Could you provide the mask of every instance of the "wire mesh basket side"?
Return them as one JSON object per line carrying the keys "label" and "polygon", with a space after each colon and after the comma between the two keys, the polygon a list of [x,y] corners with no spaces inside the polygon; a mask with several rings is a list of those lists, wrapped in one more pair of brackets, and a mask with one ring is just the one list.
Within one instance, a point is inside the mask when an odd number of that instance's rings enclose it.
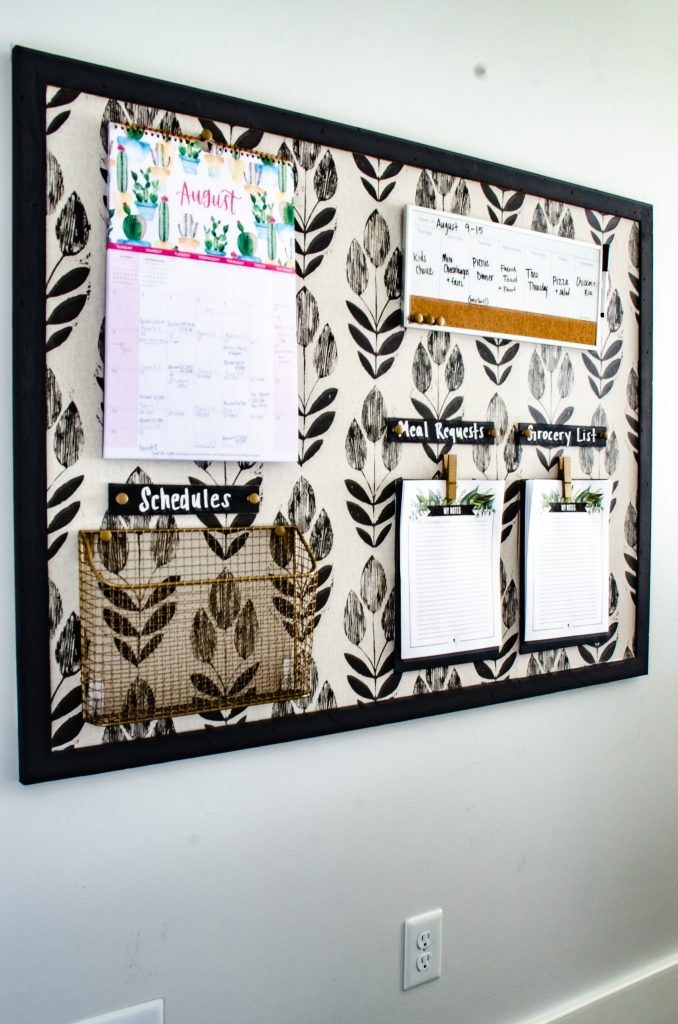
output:
{"label": "wire mesh basket side", "polygon": [[116,725],[306,697],[311,689],[313,631],[318,573],[312,552],[296,526],[215,529],[182,528],[81,531],[79,538],[83,708],[85,720],[98,725]]}

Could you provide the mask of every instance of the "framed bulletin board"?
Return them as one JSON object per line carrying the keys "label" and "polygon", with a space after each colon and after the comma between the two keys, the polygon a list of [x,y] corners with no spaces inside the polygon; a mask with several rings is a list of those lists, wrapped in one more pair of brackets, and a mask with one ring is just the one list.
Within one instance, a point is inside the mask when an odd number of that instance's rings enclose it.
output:
{"label": "framed bulletin board", "polygon": [[[349,730],[631,677],[647,672],[650,534],[652,209],[642,203],[437,149],[232,98],[19,48],[14,50],[14,347],[16,543],[20,775],[24,783],[85,774]],[[110,175],[128,195],[115,215],[128,240],[210,239],[209,258],[280,260],[276,244],[292,221],[283,178],[267,187],[236,164],[243,152],[258,154],[262,176],[277,161],[294,176],[294,253],[298,398],[297,462],[103,458],[106,252],[111,215],[108,205]],[[605,248],[606,264],[599,345],[581,349],[483,332],[453,333],[436,323],[411,325],[402,307],[403,217],[407,206]],[[396,492],[399,481],[440,479],[442,459],[455,448],[460,480],[504,481],[500,569],[501,641],[496,658],[396,670]],[[521,653],[520,505],[523,480],[554,477],[562,455],[570,455],[577,479],[610,479],[609,629],[601,641]],[[245,198],[267,210],[259,240],[253,227],[228,227],[228,249],[219,212],[196,233],[197,209],[171,221],[133,188],[110,124],[165,140],[212,138],[201,151],[220,156]],[[242,538],[254,526],[266,526],[265,556],[287,572],[294,549],[309,560],[293,579],[276,580],[269,606],[284,620],[279,636],[302,638],[308,683],[299,691],[285,657],[267,701],[254,693],[252,681],[259,678],[258,645],[274,635],[244,590],[234,585],[237,556],[251,550]],[[102,677],[89,676],[96,626],[83,628],[83,571],[91,572],[103,610],[99,624],[110,665],[126,668],[118,720],[100,717]],[[170,630],[181,630],[191,664],[174,672],[190,695],[176,714],[152,674],[161,666],[172,676]],[[212,561],[195,576],[209,589],[181,616],[188,594],[179,529],[193,529],[191,544]],[[129,567],[143,552],[161,589],[134,590]],[[449,428],[457,419],[492,425],[492,444],[462,443],[465,428]],[[161,180],[162,152],[136,167],[142,187]],[[225,683],[217,656],[228,640],[242,662]],[[570,448],[565,429],[570,423],[590,432],[596,443]],[[403,444],[392,426],[405,420],[416,443]],[[417,436],[417,422],[448,425]],[[129,505],[110,505],[123,490]],[[199,503],[185,514],[190,492]]]}

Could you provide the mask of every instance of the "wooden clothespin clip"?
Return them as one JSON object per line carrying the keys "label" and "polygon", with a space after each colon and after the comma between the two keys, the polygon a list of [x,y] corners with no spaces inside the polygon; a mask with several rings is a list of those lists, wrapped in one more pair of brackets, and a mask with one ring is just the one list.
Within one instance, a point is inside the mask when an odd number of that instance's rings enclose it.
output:
{"label": "wooden clothespin clip", "polygon": [[446,473],[446,499],[452,501],[456,501],[457,495],[457,457],[455,454],[443,455],[443,467]]}
{"label": "wooden clothespin clip", "polygon": [[571,461],[571,457],[559,457],[559,469],[561,477],[563,490],[563,501],[572,501],[572,486]]}

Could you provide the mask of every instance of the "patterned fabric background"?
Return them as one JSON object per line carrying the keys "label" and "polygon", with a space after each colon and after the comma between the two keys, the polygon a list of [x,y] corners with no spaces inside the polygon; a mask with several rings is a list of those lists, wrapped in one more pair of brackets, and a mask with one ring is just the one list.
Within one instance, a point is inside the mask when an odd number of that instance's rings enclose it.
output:
{"label": "patterned fabric background", "polygon": [[[47,456],[53,749],[101,744],[184,731],[229,727],[248,722],[487,683],[628,658],[633,653],[635,624],[638,406],[638,224],[491,185],[352,153],[51,87],[46,98],[48,145],[47,291]],[[208,126],[217,141],[292,157],[296,167],[297,331],[299,362],[299,464],[119,463],[102,460],[104,271],[107,221],[106,183],[112,157],[107,151],[106,126],[110,119],[195,136]],[[175,525],[201,526],[195,516],[111,519],[105,514],[108,481],[123,482],[261,484],[262,502],[257,522],[295,522],[308,539],[319,565],[312,695],[304,700],[106,728],[83,723],[81,703],[77,531],[105,526],[151,526],[167,532]],[[606,330],[601,355],[529,343],[402,329],[399,277],[403,207],[407,202],[611,246]],[[498,660],[397,675],[393,667],[396,479],[438,476],[444,445],[395,445],[384,440],[386,415],[492,419],[500,432],[496,447],[458,447],[459,477],[507,478],[501,570],[503,643]],[[609,601],[612,627],[606,643],[528,655],[518,654],[518,520],[520,479],[553,475],[560,449],[519,448],[513,425],[522,420],[599,425],[611,430],[606,450],[573,449],[573,475],[613,479]],[[171,572],[172,545],[157,544],[159,565]],[[136,693],[136,703],[152,700],[152,693]],[[221,516],[220,525],[232,525],[233,517]]]}

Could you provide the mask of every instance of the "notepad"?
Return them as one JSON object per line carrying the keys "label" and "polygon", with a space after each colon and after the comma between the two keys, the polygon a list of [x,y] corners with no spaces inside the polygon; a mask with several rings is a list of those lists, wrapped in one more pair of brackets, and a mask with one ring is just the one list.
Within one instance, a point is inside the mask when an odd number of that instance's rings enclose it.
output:
{"label": "notepad", "polygon": [[554,645],[553,641],[565,642],[604,635],[608,631],[609,521],[611,482],[606,480],[576,480],[572,482],[572,499],[563,503],[561,483],[551,480],[532,480],[525,483],[524,526],[524,610],[523,639],[528,644]]}
{"label": "notepad", "polygon": [[501,643],[500,594],[500,534],[504,481],[457,481],[457,499],[447,500],[445,481],[403,481],[400,495],[399,552],[400,585],[399,656],[405,668],[421,663],[443,663],[463,654],[496,651]]}

